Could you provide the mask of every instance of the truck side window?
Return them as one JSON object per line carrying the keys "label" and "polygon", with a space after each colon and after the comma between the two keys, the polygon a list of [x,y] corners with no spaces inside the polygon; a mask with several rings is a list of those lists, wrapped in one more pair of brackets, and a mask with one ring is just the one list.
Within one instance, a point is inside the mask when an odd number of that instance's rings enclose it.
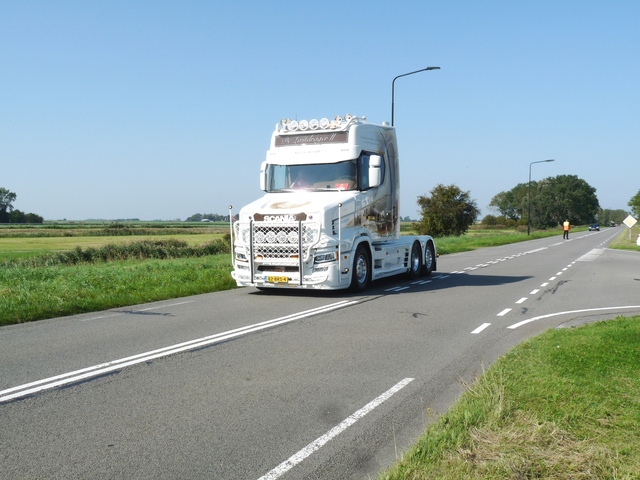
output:
{"label": "truck side window", "polygon": [[[358,159],[358,186],[359,190],[366,190],[370,188],[369,180],[368,176],[370,160],[371,153],[367,152],[363,152]],[[385,162],[382,162],[380,167],[381,173],[381,184],[384,183],[385,177]]]}

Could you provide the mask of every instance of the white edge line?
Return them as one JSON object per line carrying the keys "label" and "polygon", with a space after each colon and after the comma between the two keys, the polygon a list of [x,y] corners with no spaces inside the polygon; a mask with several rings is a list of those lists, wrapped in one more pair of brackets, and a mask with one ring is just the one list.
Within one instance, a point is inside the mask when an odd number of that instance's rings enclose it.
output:
{"label": "white edge line", "polygon": [[326,312],[358,303],[358,301],[349,301],[345,300],[331,305],[316,308],[221,333],[143,353],[51,377],[0,391],[0,403],[44,390],[79,381],[88,378],[104,374],[140,363],[216,343],[236,337],[311,316],[319,313]]}
{"label": "white edge line", "polygon": [[471,334],[478,334],[491,325],[491,323],[484,323],[471,332]]}
{"label": "white edge line", "polygon": [[303,315],[309,313],[314,313],[325,308],[336,307],[346,302],[346,300],[326,307],[319,307],[295,314],[251,325],[193,340],[135,355],[70,372],[45,379],[33,382],[20,386],[0,391],[0,395],[13,391],[28,387],[63,378],[117,364],[122,364],[141,357],[147,358],[147,356],[199,343],[203,341],[212,340],[234,333],[254,328],[258,326],[267,325],[274,322],[291,317],[297,319],[299,315]]}
{"label": "white edge line", "polygon": [[288,459],[260,478],[259,480],[275,480],[281,476],[296,465],[300,463],[323,446],[329,441],[344,431],[358,420],[366,415],[414,380],[413,378],[406,378],[387,391],[344,420],[339,424],[292,456]]}
{"label": "white edge line", "polygon": [[610,310],[625,309],[640,309],[640,304],[635,306],[604,307],[600,308],[583,309],[570,311],[559,312],[535,317],[530,319],[522,321],[507,327],[507,328],[511,329],[515,329],[521,326],[538,320],[552,317],[561,315],[578,313]]}

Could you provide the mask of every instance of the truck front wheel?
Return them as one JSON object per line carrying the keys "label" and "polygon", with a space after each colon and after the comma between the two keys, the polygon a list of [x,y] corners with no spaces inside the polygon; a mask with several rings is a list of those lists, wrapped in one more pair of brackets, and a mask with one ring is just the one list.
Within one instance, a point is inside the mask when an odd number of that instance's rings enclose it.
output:
{"label": "truck front wheel", "polygon": [[354,257],[350,287],[352,291],[360,292],[366,289],[371,279],[371,263],[367,249],[361,245],[357,247]]}

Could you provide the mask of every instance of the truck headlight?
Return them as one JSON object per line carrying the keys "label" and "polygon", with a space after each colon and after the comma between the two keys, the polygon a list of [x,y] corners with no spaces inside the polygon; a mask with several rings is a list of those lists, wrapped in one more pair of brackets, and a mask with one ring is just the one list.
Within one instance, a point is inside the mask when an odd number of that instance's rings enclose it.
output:
{"label": "truck headlight", "polygon": [[329,252],[331,253],[316,254],[314,259],[315,263],[323,263],[327,262],[336,261],[337,259],[337,252]]}

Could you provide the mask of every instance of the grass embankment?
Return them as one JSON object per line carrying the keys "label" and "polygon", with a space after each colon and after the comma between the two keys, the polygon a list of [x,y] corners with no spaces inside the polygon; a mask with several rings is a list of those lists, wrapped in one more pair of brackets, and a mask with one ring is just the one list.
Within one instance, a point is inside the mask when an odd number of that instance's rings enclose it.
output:
{"label": "grass embankment", "polygon": [[615,320],[595,323],[578,328],[551,330],[514,348],[467,388],[466,392],[447,413],[439,417],[397,464],[381,475],[381,479],[574,479],[640,479],[640,377],[638,373],[640,354],[640,317],[626,318],[621,317]]}
{"label": "grass embankment", "polygon": [[218,240],[200,245],[191,245],[174,238],[162,240],[151,239],[123,244],[110,243],[97,248],[91,247],[84,249],[79,246],[72,250],[3,261],[0,265],[0,325],[5,325],[74,314],[228,289],[236,286],[230,275],[231,270],[228,241]]}

